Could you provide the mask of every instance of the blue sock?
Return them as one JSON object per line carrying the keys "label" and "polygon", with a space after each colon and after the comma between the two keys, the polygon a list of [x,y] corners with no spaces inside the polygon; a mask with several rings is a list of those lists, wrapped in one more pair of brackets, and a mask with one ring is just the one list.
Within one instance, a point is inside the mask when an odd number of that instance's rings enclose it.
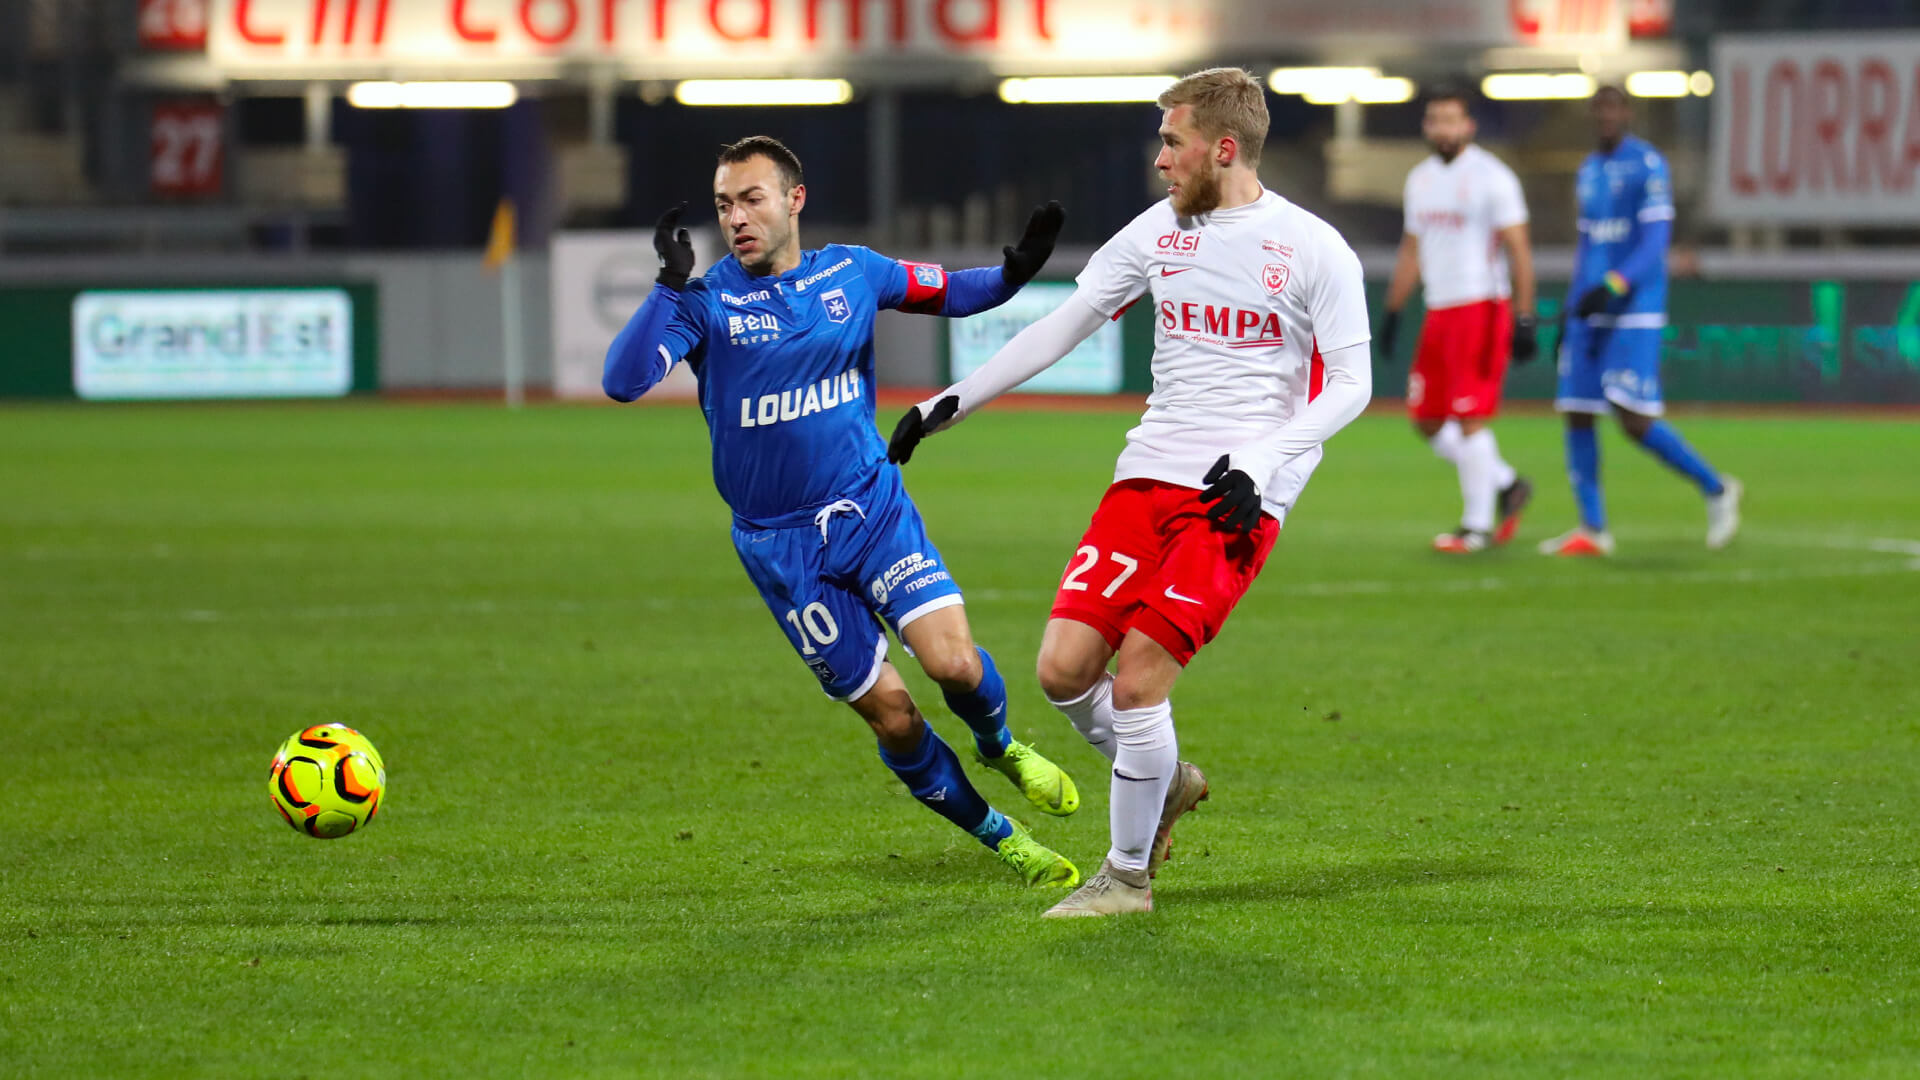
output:
{"label": "blue sock", "polygon": [[1012,834],[1011,825],[980,796],[965,776],[960,763],[950,747],[928,725],[923,725],[923,739],[916,751],[897,759],[882,746],[879,751],[882,761],[904,782],[915,797],[930,809],[972,834],[990,849],[997,850],[999,842]]}
{"label": "blue sock", "polygon": [[1674,428],[1663,420],[1656,420],[1648,430],[1641,444],[1672,469],[1692,479],[1706,495],[1715,496],[1722,494],[1725,488],[1718,474],[1682,437]]}
{"label": "blue sock", "polygon": [[1600,462],[1597,432],[1593,427],[1581,428],[1568,427],[1565,433],[1565,440],[1569,477],[1578,506],[1582,524],[1591,531],[1602,532],[1607,527],[1600,483]]}
{"label": "blue sock", "polygon": [[982,678],[974,689],[962,692],[944,691],[946,705],[973,730],[979,752],[986,757],[999,757],[1004,753],[1011,740],[1005,720],[1007,701],[1005,684],[990,655],[982,648],[976,647],[982,666]]}

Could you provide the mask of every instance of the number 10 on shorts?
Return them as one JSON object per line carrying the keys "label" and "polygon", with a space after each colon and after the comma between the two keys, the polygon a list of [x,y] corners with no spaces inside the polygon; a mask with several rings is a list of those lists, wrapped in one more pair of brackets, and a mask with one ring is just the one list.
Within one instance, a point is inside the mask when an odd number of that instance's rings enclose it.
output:
{"label": "number 10 on shorts", "polygon": [[816,645],[823,646],[830,645],[839,638],[839,628],[824,604],[815,601],[798,610],[790,609],[783,616],[794,628],[799,639],[802,654],[809,656],[817,653]]}
{"label": "number 10 on shorts", "polygon": [[[1089,591],[1090,585],[1080,579],[1101,562],[1101,552],[1090,544],[1079,548],[1061,584],[1061,591]],[[1101,597],[1111,598],[1138,568],[1138,560],[1116,552],[1108,552],[1105,559],[1121,567],[1100,592]]]}

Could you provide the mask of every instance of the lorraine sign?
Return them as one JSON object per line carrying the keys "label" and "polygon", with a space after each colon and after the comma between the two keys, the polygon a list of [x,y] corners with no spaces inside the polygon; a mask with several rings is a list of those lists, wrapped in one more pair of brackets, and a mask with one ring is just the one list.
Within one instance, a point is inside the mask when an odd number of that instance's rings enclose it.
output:
{"label": "lorraine sign", "polygon": [[1715,216],[1728,221],[1784,224],[1909,225],[1920,219],[1920,33],[1729,35],[1715,40],[1710,204]]}
{"label": "lorraine sign", "polygon": [[1236,0],[211,0],[207,53],[222,73],[234,78],[483,75],[501,78],[549,76],[585,62],[614,66],[632,78],[762,75],[850,74],[904,82],[941,80],[963,71],[1020,74],[1081,71],[1150,70],[1227,54],[1288,53],[1315,41],[1414,51],[1437,43],[1467,46],[1530,45],[1603,50],[1625,42],[1629,0]]}

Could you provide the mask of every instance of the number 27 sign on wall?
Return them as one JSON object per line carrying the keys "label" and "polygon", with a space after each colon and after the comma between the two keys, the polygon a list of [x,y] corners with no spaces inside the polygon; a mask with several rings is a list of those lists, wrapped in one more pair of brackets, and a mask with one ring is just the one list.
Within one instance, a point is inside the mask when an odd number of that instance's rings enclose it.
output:
{"label": "number 27 sign on wall", "polygon": [[218,195],[222,187],[223,157],[223,125],[222,108],[216,101],[205,99],[183,99],[156,103],[153,110],[151,134],[150,189],[154,195],[171,198],[201,198]]}

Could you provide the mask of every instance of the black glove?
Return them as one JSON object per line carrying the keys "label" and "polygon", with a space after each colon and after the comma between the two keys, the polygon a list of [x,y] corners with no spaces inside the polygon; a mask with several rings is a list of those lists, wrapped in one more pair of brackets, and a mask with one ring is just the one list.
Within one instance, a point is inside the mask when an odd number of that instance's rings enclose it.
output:
{"label": "black glove", "polygon": [[1532,315],[1521,315],[1515,318],[1512,336],[1511,351],[1512,362],[1518,365],[1526,365],[1537,357],[1539,350],[1537,335],[1537,318]]}
{"label": "black glove", "polygon": [[689,232],[685,229],[675,231],[686,204],[682,203],[664,212],[656,223],[654,245],[662,266],[655,281],[677,292],[685,287],[695,263],[695,257]]}
{"label": "black glove", "polygon": [[1064,211],[1058,202],[1051,201],[1034,210],[1019,243],[1004,248],[1003,276],[1008,285],[1018,288],[1030,281],[1044,265],[1051,254],[1064,221]]}
{"label": "black glove", "polygon": [[919,405],[912,407],[897,423],[888,445],[888,461],[898,464],[907,464],[919,442],[956,414],[960,404],[959,396],[949,394],[937,401],[929,414],[923,417]]}
{"label": "black glove", "polygon": [[1243,470],[1230,468],[1229,455],[1222,454],[1202,479],[1209,485],[1199,496],[1201,503],[1215,503],[1206,512],[1206,516],[1222,531],[1250,532],[1258,520],[1261,510],[1261,498],[1256,484]]}
{"label": "black glove", "polygon": [[1383,317],[1378,331],[1374,337],[1378,356],[1381,362],[1390,364],[1395,360],[1394,352],[1399,326],[1400,313],[1396,311],[1387,311]]}
{"label": "black glove", "polygon": [[1581,296],[1574,307],[1573,313],[1577,318],[1584,319],[1603,312],[1616,295],[1606,284],[1600,284],[1592,287]]}

